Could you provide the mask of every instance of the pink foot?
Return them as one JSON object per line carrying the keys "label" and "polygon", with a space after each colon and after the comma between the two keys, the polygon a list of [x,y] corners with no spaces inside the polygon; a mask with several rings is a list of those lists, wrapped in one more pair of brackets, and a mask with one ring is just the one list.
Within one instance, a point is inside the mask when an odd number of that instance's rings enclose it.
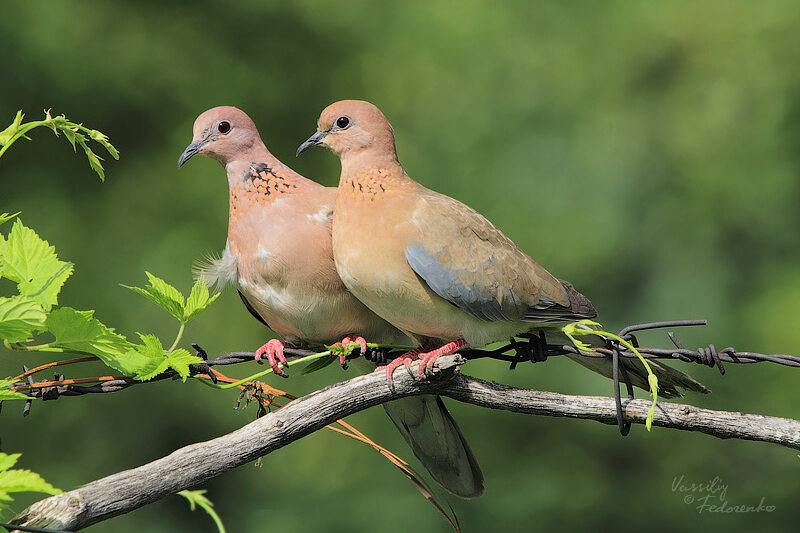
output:
{"label": "pink foot", "polygon": [[469,344],[463,339],[458,339],[455,341],[447,344],[439,348],[429,352],[420,354],[419,358],[422,362],[419,367],[419,375],[420,377],[424,376],[427,371],[431,371],[435,361],[438,357],[451,354],[462,348],[467,346]]}
{"label": "pink foot", "polygon": [[261,360],[263,355],[266,354],[268,363],[276,375],[283,377],[289,377],[278,365],[279,362],[287,366],[287,361],[284,355],[284,348],[293,346],[276,339],[271,339],[255,351],[255,359],[259,364],[263,364]]}
{"label": "pink foot", "polygon": [[[346,336],[342,341],[337,343],[332,346],[337,347],[341,347],[348,348],[350,343],[353,342],[358,343],[360,347],[362,355],[366,355],[367,351],[367,343],[365,339],[361,336],[357,336],[352,340],[350,336]],[[343,369],[347,369],[346,357],[345,353],[339,356],[340,361],[339,362]]]}
{"label": "pink foot", "polygon": [[386,365],[378,367],[378,369],[386,368],[386,375],[387,383],[391,384],[392,380],[392,376],[395,369],[402,365],[406,366],[406,368],[410,368],[411,361],[418,359],[418,354],[422,351],[418,348],[407,352],[396,358]]}

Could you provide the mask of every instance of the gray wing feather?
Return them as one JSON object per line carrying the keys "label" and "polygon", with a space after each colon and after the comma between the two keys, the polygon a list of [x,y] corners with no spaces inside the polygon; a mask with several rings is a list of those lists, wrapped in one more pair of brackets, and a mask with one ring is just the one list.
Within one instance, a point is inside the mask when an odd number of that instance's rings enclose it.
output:
{"label": "gray wing feather", "polygon": [[[521,297],[508,288],[499,286],[490,287],[479,281],[467,286],[456,271],[441,263],[421,245],[412,245],[406,249],[405,256],[410,266],[428,285],[434,292],[454,305],[485,321],[523,321],[541,323],[557,323],[570,321],[581,318],[595,318],[597,314],[590,301],[565,281],[559,281],[566,291],[570,301],[570,306],[561,305],[542,297],[536,305],[530,306],[524,303]],[[490,257],[484,267],[488,269],[492,268]]]}
{"label": "gray wing feather", "polygon": [[405,256],[410,266],[429,286],[434,292],[454,305],[469,312],[478,318],[487,321],[508,321],[519,320],[528,307],[509,289],[501,287],[488,287],[479,281],[471,285],[464,284],[459,277],[458,272],[442,264],[421,245],[412,245],[406,249]]}

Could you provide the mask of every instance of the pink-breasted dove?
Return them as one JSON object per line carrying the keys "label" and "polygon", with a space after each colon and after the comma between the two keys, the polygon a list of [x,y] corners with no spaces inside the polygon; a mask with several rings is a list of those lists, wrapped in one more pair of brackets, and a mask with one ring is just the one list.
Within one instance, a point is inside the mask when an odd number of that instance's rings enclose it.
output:
{"label": "pink-breasted dove", "polygon": [[[320,115],[317,132],[298,148],[298,154],[314,145],[324,145],[341,158],[342,169],[333,217],[333,251],[337,270],[346,287],[370,309],[413,338],[419,348],[387,366],[387,380],[396,366],[418,356],[427,363],[420,366],[420,375],[441,355],[469,346],[478,346],[541,330],[561,336],[560,327],[574,321],[597,317],[592,303],[569,284],[552,276],[483,216],[457,200],[428,189],[411,179],[398,161],[392,127],[378,108],[365,101],[347,100],[331,104]],[[702,384],[663,363],[652,361],[651,366],[659,379],[659,387],[664,397],[680,396],[678,387],[701,392],[709,392]],[[575,361],[610,378],[612,368],[610,359],[571,356]],[[622,360],[634,385],[649,389],[644,369],[637,360]]]}
{"label": "pink-breasted dove", "polygon": [[[236,107],[216,107],[201,114],[194,123],[192,142],[180,156],[178,167],[198,153],[220,161],[227,173],[230,197],[228,239],[222,257],[205,268],[202,274],[208,283],[233,284],[250,313],[293,345],[331,344],[342,339],[346,346],[353,337],[366,349],[363,337],[382,344],[412,345],[408,337],[372,312],[349,292],[338,275],[333,260],[331,237],[332,212],[337,189],[320,185],[298,174],[280,162],[268,151],[251,119]],[[417,396],[384,404],[385,409],[414,452],[435,479],[454,494],[464,497],[477,497],[483,492],[483,478],[478,464],[455,422],[437,396]],[[282,374],[277,361],[285,363],[283,342],[273,338],[257,351],[257,358],[265,353],[276,373]]]}

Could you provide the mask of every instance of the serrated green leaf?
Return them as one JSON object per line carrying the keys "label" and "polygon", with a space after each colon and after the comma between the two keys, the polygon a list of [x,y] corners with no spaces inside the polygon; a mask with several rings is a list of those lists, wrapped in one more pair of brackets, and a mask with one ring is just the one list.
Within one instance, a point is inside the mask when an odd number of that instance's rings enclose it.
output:
{"label": "serrated green leaf", "polygon": [[176,315],[183,315],[184,301],[184,297],[175,287],[169,284],[162,279],[155,276],[149,272],[145,272],[148,278],[150,286],[158,294],[176,303]]}
{"label": "serrated green leaf", "polygon": [[186,349],[178,349],[171,352],[164,350],[162,343],[155,335],[139,335],[144,344],[136,347],[136,353],[143,358],[144,364],[137,370],[135,378],[142,381],[147,381],[157,376],[170,368],[177,372],[185,383],[190,373],[188,365],[202,362],[201,358],[191,355]]}
{"label": "serrated green leaf", "polygon": [[66,138],[70,143],[74,151],[76,151],[76,139],[78,134],[71,128],[63,128],[61,130]]}
{"label": "serrated green leaf", "polygon": [[105,177],[104,170],[101,163],[101,158],[94,153],[86,142],[84,136],[76,137],[76,142],[81,145],[86,155],[91,168],[96,172],[103,182]]}
{"label": "serrated green leaf", "polygon": [[[38,492],[53,495],[62,494],[61,490],[54,487],[43,479],[39,474],[27,470],[10,468],[16,464],[20,454],[6,454],[0,452],[0,501],[14,501],[9,493],[26,492]],[[0,511],[8,506],[0,502]],[[3,518],[2,512],[0,512],[0,520]]]}
{"label": "serrated green leaf", "polygon": [[[132,376],[136,379],[143,381],[149,380],[159,373],[163,372],[166,367],[152,375],[149,374],[153,373],[164,361],[163,355],[156,359],[145,355],[136,350],[130,350],[120,358],[125,367],[125,373]],[[147,376],[151,375],[146,379],[142,379],[142,376]]]}
{"label": "serrated green leaf", "polygon": [[135,349],[135,345],[103,324],[93,316],[94,311],[80,311],[67,307],[62,307],[51,312],[46,321],[46,328],[55,338],[53,345],[67,349],[89,353],[95,355],[108,366],[127,375],[132,375],[130,365],[125,358],[128,352]]}
{"label": "serrated green leaf", "polygon": [[13,214],[5,213],[0,214],[0,225],[12,219],[17,216],[22,212],[20,211],[17,212]]}
{"label": "serrated green leaf", "polygon": [[160,361],[155,360],[151,360],[148,366],[143,367],[134,377],[138,380],[143,381],[148,381],[161,374],[169,368],[169,363],[166,358],[162,357]]}
{"label": "serrated green leaf", "polygon": [[168,312],[179,320],[183,319],[185,312],[185,304],[183,295],[174,287],[157,277],[148,272],[145,272],[149,280],[149,284],[143,288],[133,286],[121,285],[149,299]]}
{"label": "serrated green leaf", "polygon": [[215,301],[220,296],[220,292],[210,296],[208,288],[204,281],[198,280],[193,286],[189,296],[186,301],[184,314],[182,322],[187,323],[197,317]]}
{"label": "serrated green leaf", "polygon": [[139,352],[148,357],[153,358],[163,358],[165,354],[165,351],[159,338],[151,334],[144,334],[138,333],[139,336],[143,343],[142,347],[137,348]]}
{"label": "serrated green leaf", "polygon": [[42,492],[50,494],[61,494],[60,490],[56,489],[37,474],[28,470],[7,470],[0,473],[0,492]]}
{"label": "serrated green leaf", "polygon": [[39,302],[47,312],[57,303],[57,297],[64,283],[73,272],[73,265],[58,259],[54,247],[17,219],[14,223],[8,237],[0,242],[0,257],[2,257],[2,274],[17,283],[20,294],[29,296]]}
{"label": "serrated green leaf", "polygon": [[7,454],[0,452],[0,471],[5,471],[9,469],[15,465],[20,457],[21,457],[21,453]]}
{"label": "serrated green leaf", "polygon": [[15,118],[11,125],[10,125],[0,133],[0,146],[4,146],[9,143],[14,136],[18,131],[24,116],[22,110],[18,110]]}
{"label": "serrated green leaf", "polygon": [[31,398],[21,393],[14,391],[0,389],[0,401],[13,400],[27,400],[31,399]]}
{"label": "serrated green leaf", "polygon": [[29,338],[35,331],[41,331],[44,327],[47,316],[41,304],[32,298],[24,296],[18,296],[10,298],[0,297],[0,339],[4,339],[10,342],[19,342]]}
{"label": "serrated green leaf", "polygon": [[130,362],[131,367],[135,366],[134,370],[135,378],[142,381],[147,381],[160,374],[168,368],[169,364],[165,357],[165,351],[160,340],[155,335],[148,335],[138,334],[144,345],[137,345],[135,350],[127,355],[126,360]]}
{"label": "serrated green leaf", "polygon": [[[11,380],[0,380],[0,400],[8,400],[21,399],[26,400],[30,398],[28,396],[19,392],[9,390],[9,388],[15,384],[15,382]],[[0,465],[0,470],[2,470],[2,465]]]}
{"label": "serrated green leaf", "polygon": [[185,349],[177,349],[168,354],[167,356],[169,367],[176,371],[185,383],[190,373],[189,366],[190,365],[204,362],[199,357],[192,355]]}
{"label": "serrated green leaf", "polygon": [[98,140],[97,142],[101,144],[106,150],[115,160],[119,160],[119,152],[111,143],[106,140]]}
{"label": "serrated green leaf", "polygon": [[216,524],[219,533],[226,533],[223,523],[213,508],[213,503],[203,495],[208,491],[204,490],[197,490],[193,491],[185,490],[177,493],[179,495],[187,499],[189,503],[191,511],[194,511],[197,506],[201,507],[212,519]]}

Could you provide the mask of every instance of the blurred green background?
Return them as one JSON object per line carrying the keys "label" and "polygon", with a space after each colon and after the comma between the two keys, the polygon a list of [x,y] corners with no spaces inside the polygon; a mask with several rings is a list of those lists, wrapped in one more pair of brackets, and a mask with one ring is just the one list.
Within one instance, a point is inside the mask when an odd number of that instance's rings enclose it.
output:
{"label": "blurred green background", "polygon": [[[338,182],[339,162],[321,149],[295,160],[293,151],[313,132],[320,109],[335,100],[358,97],[377,103],[394,125],[400,157],[410,176],[483,212],[552,273],[569,280],[593,300],[606,327],[616,330],[629,323],[678,318],[708,318],[709,327],[679,333],[686,345],[708,344],[769,353],[800,353],[800,64],[797,60],[800,6],[797,2],[416,2],[177,2],[3,1],[0,19],[0,116],[4,127],[21,107],[34,120],[45,107],[109,134],[122,159],[107,162],[107,182],[101,185],[81,156],[45,129],[33,131],[34,142],[18,142],[0,162],[0,211],[23,211],[23,219],[78,267],[59,298],[62,304],[97,311],[98,318],[128,335],[151,331],[171,340],[176,329],[163,312],[117,284],[143,284],[145,268],[188,290],[194,261],[225,246],[228,192],[223,170],[213,161],[198,157],[178,172],[176,159],[190,141],[193,118],[209,107],[234,104],[252,115],[271,151],[303,174],[331,186]],[[640,425],[625,439],[612,427],[591,422],[516,415],[449,402],[486,475],[486,495],[472,502],[450,498],[466,531],[612,528],[619,530],[787,530],[797,525],[798,456],[785,448],[655,428],[649,435]],[[23,453],[22,464],[64,489],[164,456],[178,447],[224,434],[254,419],[255,410],[233,411],[237,393],[215,391],[196,383],[161,382],[117,393],[34,404],[30,418],[20,417],[21,404],[6,403],[0,419],[2,450]],[[447,526],[405,478],[370,448],[322,430],[265,458],[261,469],[247,464],[204,485],[230,531],[445,531]],[[726,377],[702,366],[681,366],[715,390],[709,397],[691,396],[686,401],[701,406],[797,418],[800,393],[798,370],[764,365],[729,367]],[[565,360],[515,369],[491,361],[470,363],[463,369],[470,374],[527,387],[571,393],[610,395],[610,383]],[[212,354],[255,348],[269,337],[230,291],[188,329],[186,342],[199,342]],[[213,531],[213,523],[176,496],[95,526],[95,531]],[[718,477],[728,486],[728,505],[775,505],[772,514],[701,514],[671,487],[681,475],[688,484]],[[351,417],[356,427],[410,460],[413,456],[380,408]],[[352,375],[332,365],[316,375],[276,382],[298,396]],[[53,358],[2,351],[0,376]],[[70,370],[72,376],[104,372],[90,365]],[[642,339],[652,344],[665,342],[662,334]],[[19,497],[15,510],[37,499]],[[256,366],[230,371],[243,377]]]}

